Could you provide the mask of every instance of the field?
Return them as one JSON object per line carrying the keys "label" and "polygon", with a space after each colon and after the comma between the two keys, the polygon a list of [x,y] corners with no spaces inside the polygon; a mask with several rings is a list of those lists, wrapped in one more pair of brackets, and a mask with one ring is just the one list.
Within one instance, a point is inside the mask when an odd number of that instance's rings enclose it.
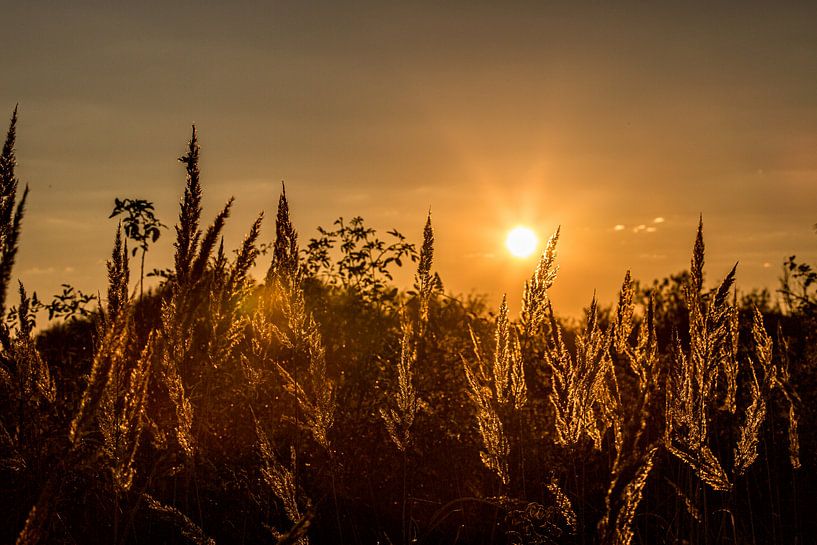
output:
{"label": "field", "polygon": [[[580,321],[565,319],[552,306],[547,292],[558,279],[558,230],[524,286],[522,313],[511,317],[506,304],[490,310],[481,298],[450,295],[434,268],[434,220],[429,214],[419,243],[393,230],[382,237],[358,218],[321,230],[319,239],[299,240],[282,190],[271,245],[264,245],[259,217],[238,249],[224,249],[220,234],[230,215],[231,201],[209,224],[202,218],[199,152],[195,130],[180,161],[186,175],[175,230],[175,258],[156,288],[144,289],[144,256],[162,228],[148,201],[117,200],[113,215],[122,218],[107,266],[109,285],[100,302],[70,289],[46,306],[11,281],[28,191],[19,189],[15,167],[15,114],[0,159],[0,309],[6,318],[0,332],[0,543],[140,543],[487,544],[491,543],[714,544],[812,543],[817,540],[814,406],[817,399],[817,272],[791,257],[780,289],[781,305],[766,290],[739,295],[733,287],[736,270],[705,284],[703,223],[691,236],[690,269],[661,281],[641,282],[624,273],[617,304],[607,309],[593,301]],[[398,267],[416,268],[414,287],[398,290],[391,276]],[[36,328],[36,311],[45,309],[62,320]],[[259,281],[248,272],[259,263],[269,272]]]}

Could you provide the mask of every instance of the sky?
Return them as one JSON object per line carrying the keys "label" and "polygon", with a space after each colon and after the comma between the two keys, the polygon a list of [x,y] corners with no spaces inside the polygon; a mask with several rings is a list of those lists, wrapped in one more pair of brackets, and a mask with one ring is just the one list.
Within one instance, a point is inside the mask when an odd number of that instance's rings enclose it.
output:
{"label": "sky", "polygon": [[[266,211],[265,240],[272,240],[280,182],[285,180],[293,218],[303,243],[337,218],[359,215],[384,235],[393,226],[419,244],[426,213],[431,209],[436,235],[435,267],[449,292],[487,294],[494,305],[505,292],[515,310],[536,260],[512,258],[502,244],[506,233],[517,224],[530,225],[544,240],[560,225],[559,275],[551,295],[559,312],[576,315],[596,292],[603,302],[612,302],[627,268],[645,283],[688,268],[698,217],[703,214],[709,285],[724,276],[736,261],[740,288],[777,287],[783,261],[790,255],[817,262],[817,34],[817,3],[477,2],[14,2],[1,1],[0,115],[7,117],[19,102],[18,175],[31,189],[15,275],[47,301],[65,281],[87,292],[104,292],[105,266],[116,224],[108,218],[115,197],[152,200],[163,223],[175,224],[185,176],[179,158],[195,122],[201,136],[205,218],[211,218],[231,195],[237,200],[226,234],[227,247],[236,247],[260,210]],[[172,230],[167,230],[147,256],[147,269],[172,264]]]}

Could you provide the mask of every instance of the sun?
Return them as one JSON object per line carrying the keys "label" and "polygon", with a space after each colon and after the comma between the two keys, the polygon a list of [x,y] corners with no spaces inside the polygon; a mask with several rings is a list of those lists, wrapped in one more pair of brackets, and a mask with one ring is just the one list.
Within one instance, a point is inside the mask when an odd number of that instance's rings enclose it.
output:
{"label": "sun", "polygon": [[505,244],[509,252],[514,256],[520,258],[529,257],[536,249],[538,245],[538,237],[532,229],[524,226],[517,226],[509,232],[506,238]]}

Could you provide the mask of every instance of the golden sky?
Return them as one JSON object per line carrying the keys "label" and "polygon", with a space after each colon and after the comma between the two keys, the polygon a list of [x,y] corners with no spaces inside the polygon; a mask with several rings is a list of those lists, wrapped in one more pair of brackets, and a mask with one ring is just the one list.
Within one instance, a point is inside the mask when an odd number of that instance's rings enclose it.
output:
{"label": "golden sky", "polygon": [[[504,291],[517,309],[522,284],[535,262],[511,258],[502,244],[506,232],[520,222],[534,227],[544,239],[561,224],[560,275],[552,296],[561,312],[576,314],[596,290],[603,301],[612,301],[625,270],[646,281],[687,267],[699,212],[704,216],[710,280],[723,276],[736,260],[740,287],[776,286],[782,261],[791,253],[817,261],[817,65],[817,3],[686,3],[672,7],[649,3],[439,2],[204,2],[64,3],[31,1],[2,7],[0,109],[8,114],[19,101],[18,173],[31,190],[16,274],[46,300],[66,281],[86,291],[101,291],[115,224],[107,218],[116,196],[153,200],[164,223],[173,224],[185,178],[178,161],[194,121],[200,130],[206,217],[211,217],[231,194],[237,199],[226,243],[236,245],[260,209],[267,210],[266,236],[271,239],[280,180],[286,181],[295,223],[304,240],[339,216],[361,215],[380,231],[395,227],[419,242],[427,209],[431,207],[438,241],[436,266],[449,290],[487,292],[495,303]],[[170,265],[172,231],[167,231],[148,257],[148,268]]]}

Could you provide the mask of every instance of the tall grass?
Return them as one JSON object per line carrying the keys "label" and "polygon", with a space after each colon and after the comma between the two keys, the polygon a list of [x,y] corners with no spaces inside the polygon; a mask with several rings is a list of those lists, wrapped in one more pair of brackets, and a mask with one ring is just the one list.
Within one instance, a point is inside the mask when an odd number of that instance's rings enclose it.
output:
{"label": "tall grass", "polygon": [[[93,354],[76,369],[64,366],[48,345],[54,334],[35,336],[31,299],[20,284],[15,326],[0,324],[0,487],[4,494],[3,540],[20,543],[330,543],[643,543],[674,542],[753,543],[814,538],[815,529],[800,517],[807,511],[797,486],[814,484],[813,462],[799,452],[814,446],[812,414],[803,408],[816,392],[809,351],[791,349],[796,329],[787,316],[740,304],[734,291],[735,267],[711,292],[705,288],[703,224],[699,222],[690,267],[675,316],[660,290],[644,291],[627,271],[615,307],[603,308],[594,296],[580,325],[570,325],[555,312],[549,293],[556,279],[557,229],[523,288],[521,316],[511,318],[506,297],[493,315],[476,301],[444,295],[434,264],[434,231],[428,214],[412,291],[386,290],[381,278],[367,282],[325,281],[331,270],[313,270],[331,257],[327,249],[308,268],[300,246],[284,189],[279,196],[271,260],[261,282],[250,273],[262,256],[262,214],[252,223],[242,244],[230,255],[220,239],[233,203],[231,198],[204,229],[198,135],[194,128],[182,161],[186,176],[175,233],[174,269],[165,283],[141,296],[131,295],[129,252],[118,227],[109,264],[107,296],[85,337],[64,336],[64,343],[89,343]],[[27,189],[18,200],[14,153],[16,109],[0,159],[0,304],[3,310],[18,244]],[[340,252],[382,252],[374,272],[361,268],[343,274],[385,274],[414,248],[398,233],[397,257],[356,219],[355,225],[369,249],[343,245]],[[766,327],[771,318],[781,327],[774,339]],[[347,255],[344,267],[366,262]]]}

